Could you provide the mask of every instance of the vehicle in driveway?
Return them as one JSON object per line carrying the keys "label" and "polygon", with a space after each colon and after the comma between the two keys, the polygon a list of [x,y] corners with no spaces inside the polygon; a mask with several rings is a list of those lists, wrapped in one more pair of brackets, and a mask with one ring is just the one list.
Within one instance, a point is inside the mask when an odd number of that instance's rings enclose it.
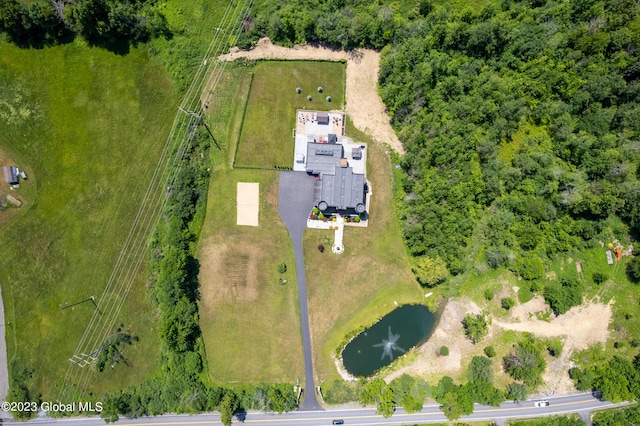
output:
{"label": "vehicle in driveway", "polygon": [[332,424],[335,425],[342,425],[344,424],[344,420],[340,419],[338,420],[333,420]]}
{"label": "vehicle in driveway", "polygon": [[546,407],[550,405],[549,401],[547,400],[544,400],[540,401],[535,401],[534,403],[535,407]]}

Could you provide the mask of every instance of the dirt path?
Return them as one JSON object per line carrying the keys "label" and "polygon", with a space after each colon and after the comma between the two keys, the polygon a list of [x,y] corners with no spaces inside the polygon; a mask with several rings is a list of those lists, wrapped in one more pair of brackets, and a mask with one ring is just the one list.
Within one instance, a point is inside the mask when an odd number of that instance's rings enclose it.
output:
{"label": "dirt path", "polygon": [[390,125],[390,119],[386,112],[385,107],[377,91],[377,79],[379,68],[380,56],[378,52],[368,49],[359,49],[350,52],[309,45],[298,45],[292,48],[286,48],[273,45],[268,38],[262,38],[254,48],[248,51],[233,50],[228,54],[220,56],[219,59],[228,61],[243,58],[254,60],[261,59],[310,60],[323,60],[338,61],[344,58],[347,62],[346,77],[346,111],[356,127],[379,142],[388,143],[397,153],[404,153],[404,148]]}
{"label": "dirt path", "polygon": [[563,343],[563,349],[559,358],[554,358],[548,362],[547,368],[543,376],[545,388],[540,390],[548,395],[568,393],[573,389],[573,383],[568,374],[568,370],[572,367],[571,358],[574,352],[585,349],[591,345],[606,342],[609,336],[608,328],[612,318],[612,307],[613,301],[608,304],[604,304],[597,301],[588,301],[579,306],[573,308],[559,317],[553,317],[548,321],[539,320],[536,316],[536,312],[544,312],[548,310],[543,298],[538,296],[530,301],[515,308],[512,317],[518,322],[505,322],[494,320],[492,326],[517,331],[527,331],[541,337],[553,337],[560,338]]}
{"label": "dirt path", "polygon": [[[542,338],[559,337],[563,342],[563,350],[561,356],[550,361],[543,376],[545,386],[539,390],[548,394],[558,394],[567,393],[573,390],[573,384],[568,375],[568,370],[572,365],[570,360],[573,353],[594,344],[606,342],[609,336],[608,328],[612,318],[612,303],[606,304],[595,301],[588,301],[558,317],[552,317],[549,321],[539,320],[535,313],[544,313],[549,310],[543,298],[538,296],[526,303],[513,308],[509,319],[501,320],[494,318],[488,335],[483,340],[479,347],[483,347],[491,344],[491,340],[503,330],[511,330],[531,333]],[[388,376],[386,380],[391,380],[405,373],[419,375],[425,377],[444,374],[455,376],[461,372],[464,358],[480,351],[464,335],[461,322],[467,313],[478,313],[482,311],[471,299],[459,298],[448,302],[438,325],[429,341],[417,349],[418,353],[415,361]],[[437,356],[437,350],[443,345],[447,346],[450,352],[448,356]]]}

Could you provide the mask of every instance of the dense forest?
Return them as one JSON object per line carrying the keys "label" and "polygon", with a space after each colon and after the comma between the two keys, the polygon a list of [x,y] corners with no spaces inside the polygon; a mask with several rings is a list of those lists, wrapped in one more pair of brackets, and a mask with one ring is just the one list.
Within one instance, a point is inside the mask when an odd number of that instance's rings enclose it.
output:
{"label": "dense forest", "polygon": [[531,1],[507,1],[479,10],[437,7],[425,18],[407,26],[404,38],[383,51],[379,80],[382,95],[408,153],[402,160],[401,218],[408,247],[414,256],[442,257],[453,275],[464,271],[466,248],[475,229],[481,232],[486,265],[493,267],[504,265],[528,280],[541,277],[544,272],[543,261],[558,253],[589,246],[607,229],[619,238],[640,232],[640,61],[640,5],[634,0]]}

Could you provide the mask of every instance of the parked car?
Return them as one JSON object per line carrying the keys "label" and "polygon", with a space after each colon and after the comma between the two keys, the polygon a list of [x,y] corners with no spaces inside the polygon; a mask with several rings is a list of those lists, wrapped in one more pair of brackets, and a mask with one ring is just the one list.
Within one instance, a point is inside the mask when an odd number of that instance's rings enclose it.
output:
{"label": "parked car", "polygon": [[549,401],[547,400],[544,400],[540,401],[535,401],[534,403],[535,407],[546,407],[550,405]]}

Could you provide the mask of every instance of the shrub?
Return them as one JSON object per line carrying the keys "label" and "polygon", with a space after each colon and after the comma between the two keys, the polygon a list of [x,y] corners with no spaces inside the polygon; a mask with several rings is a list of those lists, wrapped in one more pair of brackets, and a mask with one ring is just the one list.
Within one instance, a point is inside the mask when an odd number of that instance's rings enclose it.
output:
{"label": "shrub", "polygon": [[513,307],[515,306],[515,301],[511,298],[504,298],[501,300],[501,304],[502,308],[508,311]]}
{"label": "shrub", "polygon": [[469,381],[474,382],[479,381],[492,382],[492,361],[486,357],[480,356],[474,356],[469,366],[467,374]]}
{"label": "shrub", "polygon": [[494,297],[494,291],[490,289],[486,289],[484,292],[484,296],[487,301],[491,301]]}
{"label": "shrub", "polygon": [[527,389],[525,385],[518,383],[514,382],[507,385],[507,397],[515,401],[525,401],[528,395]]}
{"label": "shrub", "polygon": [[421,284],[428,287],[432,287],[443,281],[449,273],[445,262],[439,257],[432,258],[427,256],[423,256],[415,259],[413,262],[412,269],[416,277]]}
{"label": "shrub", "polygon": [[535,258],[526,258],[521,260],[520,265],[518,272],[525,280],[532,280],[540,278],[544,275],[544,271],[545,269],[542,260]]}
{"label": "shrub", "polygon": [[560,284],[554,283],[548,285],[544,291],[544,296],[545,300],[556,314],[565,314],[571,307],[576,306],[582,303],[584,288],[584,284],[575,278],[564,277],[561,280]]}
{"label": "shrub", "polygon": [[538,386],[541,382],[541,375],[544,371],[546,367],[546,363],[537,344],[531,338],[527,338],[519,343],[513,352],[503,358],[505,371],[515,380],[519,380],[529,386],[533,387]]}
{"label": "shrub", "polygon": [[491,358],[495,357],[497,353],[493,347],[494,346],[488,346],[484,348],[484,352],[487,357]]}
{"label": "shrub", "polygon": [[561,355],[562,349],[563,346],[561,341],[557,339],[555,339],[547,342],[547,349],[550,355],[554,357],[557,357]]}
{"label": "shrub", "polygon": [[592,275],[592,279],[595,284],[599,285],[608,280],[609,276],[607,274],[599,272],[594,272]]}
{"label": "shrub", "polygon": [[287,267],[285,263],[283,262],[282,262],[277,265],[277,269],[278,273],[283,274],[287,271]]}
{"label": "shrub", "polygon": [[441,346],[439,350],[439,355],[442,356],[448,356],[449,354],[449,350],[447,346]]}
{"label": "shrub", "polygon": [[638,285],[640,282],[640,256],[635,256],[631,258],[626,267],[626,272],[630,280]]}
{"label": "shrub", "polygon": [[533,295],[532,291],[528,288],[525,286],[523,286],[519,288],[517,295],[519,302],[523,304],[526,303],[532,299]]}
{"label": "shrub", "polygon": [[486,335],[488,331],[488,327],[485,315],[483,314],[474,315],[472,314],[467,314],[462,321],[465,332],[465,334],[474,344],[478,342]]}

